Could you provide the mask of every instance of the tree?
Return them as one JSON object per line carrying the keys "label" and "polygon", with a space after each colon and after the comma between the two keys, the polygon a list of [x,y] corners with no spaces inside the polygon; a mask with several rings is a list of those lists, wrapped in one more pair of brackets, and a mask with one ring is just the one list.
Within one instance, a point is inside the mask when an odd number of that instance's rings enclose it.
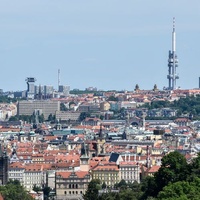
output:
{"label": "tree", "polygon": [[55,120],[54,116],[51,114],[48,116],[48,121],[50,121],[50,122]]}
{"label": "tree", "polygon": [[33,200],[33,198],[26,192],[25,188],[21,185],[19,181],[15,180],[10,180],[6,185],[0,186],[0,192],[5,200]]}
{"label": "tree", "polygon": [[110,97],[106,100],[109,101],[118,101],[118,98],[113,96],[108,96]]}
{"label": "tree", "polygon": [[115,185],[116,187],[122,189],[126,189],[127,188],[127,184],[125,180],[123,178],[119,183]]}
{"label": "tree", "polygon": [[157,91],[158,89],[156,84],[154,84],[153,91]]}
{"label": "tree", "polygon": [[38,116],[39,123],[43,123],[44,121],[44,114],[42,114]]}
{"label": "tree", "polygon": [[103,182],[102,187],[102,189],[105,189],[107,187],[105,182]]}
{"label": "tree", "polygon": [[11,116],[9,119],[9,121],[18,121],[18,119],[19,121],[18,116]]}
{"label": "tree", "polygon": [[119,195],[120,198],[118,199],[123,200],[137,200],[136,196],[135,195],[132,190],[128,189],[124,190],[122,190],[119,194]]}
{"label": "tree", "polygon": [[79,117],[79,120],[82,121],[87,117],[90,117],[91,116],[89,112],[82,112]]}
{"label": "tree", "polygon": [[147,177],[143,179],[141,185],[141,189],[143,192],[141,200],[142,199],[147,199],[147,197],[155,197],[157,195],[157,191],[155,189],[157,188],[157,184],[154,177],[148,176]]}
{"label": "tree", "polygon": [[67,111],[68,110],[64,103],[61,103],[60,106],[60,110],[63,111]]}
{"label": "tree", "polygon": [[38,193],[40,191],[42,191],[42,188],[38,186],[35,184],[34,183],[33,190],[34,191]]}
{"label": "tree", "polygon": [[158,195],[158,199],[161,200],[173,200],[196,199],[200,199],[200,193],[199,189],[200,183],[200,179],[198,178],[196,178],[193,182],[181,181],[175,183],[171,183],[165,187],[163,189]]}
{"label": "tree", "polygon": [[155,181],[157,186],[155,189],[155,193],[157,193],[159,192],[166,186],[170,183],[186,180],[186,179],[188,175],[188,166],[186,160],[186,159],[183,155],[176,151],[172,152],[162,158],[162,164],[159,170],[155,174]]}
{"label": "tree", "polygon": [[86,192],[83,196],[84,200],[93,200],[98,199],[98,192],[100,188],[100,180],[98,179],[93,179],[93,181],[92,179],[88,185],[88,188]]}
{"label": "tree", "polygon": [[190,176],[188,176],[188,180],[192,180],[196,177],[199,177],[200,179],[200,153],[198,153],[198,156],[192,160],[193,161],[189,164],[188,168],[190,172]]}
{"label": "tree", "polygon": [[42,189],[44,196],[44,200],[47,200],[51,191],[51,188],[47,186],[43,186],[45,187]]}
{"label": "tree", "polygon": [[140,90],[139,87],[138,83],[137,85],[136,83],[134,91],[135,90],[136,91]]}

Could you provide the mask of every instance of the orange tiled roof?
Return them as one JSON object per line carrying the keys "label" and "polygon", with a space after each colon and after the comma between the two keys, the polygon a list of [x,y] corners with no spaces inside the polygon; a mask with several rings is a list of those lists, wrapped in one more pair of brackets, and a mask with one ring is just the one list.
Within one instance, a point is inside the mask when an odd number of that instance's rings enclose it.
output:
{"label": "orange tiled roof", "polygon": [[160,167],[161,166],[152,166],[148,171],[148,173],[154,173],[158,171]]}
{"label": "orange tiled roof", "polygon": [[92,170],[97,171],[119,171],[118,166],[114,165],[99,165],[97,166]]}
{"label": "orange tiled roof", "polygon": [[26,172],[27,171],[41,171],[43,169],[42,165],[36,164],[28,164],[24,166]]}
{"label": "orange tiled roof", "polygon": [[137,163],[138,162],[130,161],[124,161],[120,162],[120,165],[125,165],[123,166],[130,165],[136,165]]}
{"label": "orange tiled roof", "polygon": [[57,171],[56,176],[61,176],[63,178],[69,178],[72,173],[76,173],[74,174],[79,178],[84,178],[87,174],[88,176],[88,172],[84,171],[79,171],[75,172],[58,172]]}

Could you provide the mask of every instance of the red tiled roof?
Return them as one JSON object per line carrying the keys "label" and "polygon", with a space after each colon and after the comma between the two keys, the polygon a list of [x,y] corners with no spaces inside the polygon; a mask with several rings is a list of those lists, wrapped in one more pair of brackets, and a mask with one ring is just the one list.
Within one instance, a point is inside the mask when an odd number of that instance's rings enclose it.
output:
{"label": "red tiled roof", "polygon": [[158,171],[160,167],[161,166],[152,166],[148,171],[148,173],[154,173]]}
{"label": "red tiled roof", "polygon": [[108,165],[100,165],[96,166],[93,170],[94,171],[119,171],[118,166],[114,165],[115,166],[111,165],[112,166]]}
{"label": "red tiled roof", "polygon": [[56,176],[61,176],[63,178],[69,178],[72,173],[73,173],[79,178],[84,178],[87,174],[88,176],[88,172],[84,171],[78,171],[76,172],[58,172],[57,171]]}

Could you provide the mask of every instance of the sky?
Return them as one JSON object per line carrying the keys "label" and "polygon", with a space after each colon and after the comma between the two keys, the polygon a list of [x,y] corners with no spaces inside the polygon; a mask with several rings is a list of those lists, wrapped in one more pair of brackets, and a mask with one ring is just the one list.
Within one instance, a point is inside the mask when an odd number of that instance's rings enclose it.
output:
{"label": "sky", "polygon": [[114,0],[27,0],[0,0],[0,88],[4,91],[15,91],[26,90],[27,86],[25,81],[26,77],[36,77],[36,85],[52,85],[56,90],[58,87],[58,69],[60,69],[60,85],[69,85],[71,89],[84,89],[88,87],[95,87],[99,90],[134,90],[137,83],[141,89],[153,89],[154,83],[160,89],[168,85],[167,75],[168,73],[168,53],[172,46],[172,27],[173,17],[175,17],[176,23],[176,36],[177,40],[176,51],[179,61],[177,72],[180,77],[176,85],[183,89],[187,89],[198,88],[200,73],[199,67],[200,63],[200,0],[194,0],[190,1],[186,0]]}

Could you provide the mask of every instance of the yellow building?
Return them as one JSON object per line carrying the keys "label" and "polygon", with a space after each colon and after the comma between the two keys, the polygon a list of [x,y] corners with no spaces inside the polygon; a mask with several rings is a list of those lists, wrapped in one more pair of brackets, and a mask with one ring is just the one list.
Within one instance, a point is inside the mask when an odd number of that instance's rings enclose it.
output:
{"label": "yellow building", "polygon": [[102,102],[101,104],[100,102],[100,110],[103,111],[108,111],[110,108],[110,103],[106,102]]}
{"label": "yellow building", "polygon": [[119,183],[120,179],[119,174],[119,170],[118,166],[114,164],[112,165],[101,165],[101,164],[97,166],[91,170],[92,178],[93,179],[99,179],[102,183],[106,182],[104,183],[108,186],[113,186],[117,183]]}

